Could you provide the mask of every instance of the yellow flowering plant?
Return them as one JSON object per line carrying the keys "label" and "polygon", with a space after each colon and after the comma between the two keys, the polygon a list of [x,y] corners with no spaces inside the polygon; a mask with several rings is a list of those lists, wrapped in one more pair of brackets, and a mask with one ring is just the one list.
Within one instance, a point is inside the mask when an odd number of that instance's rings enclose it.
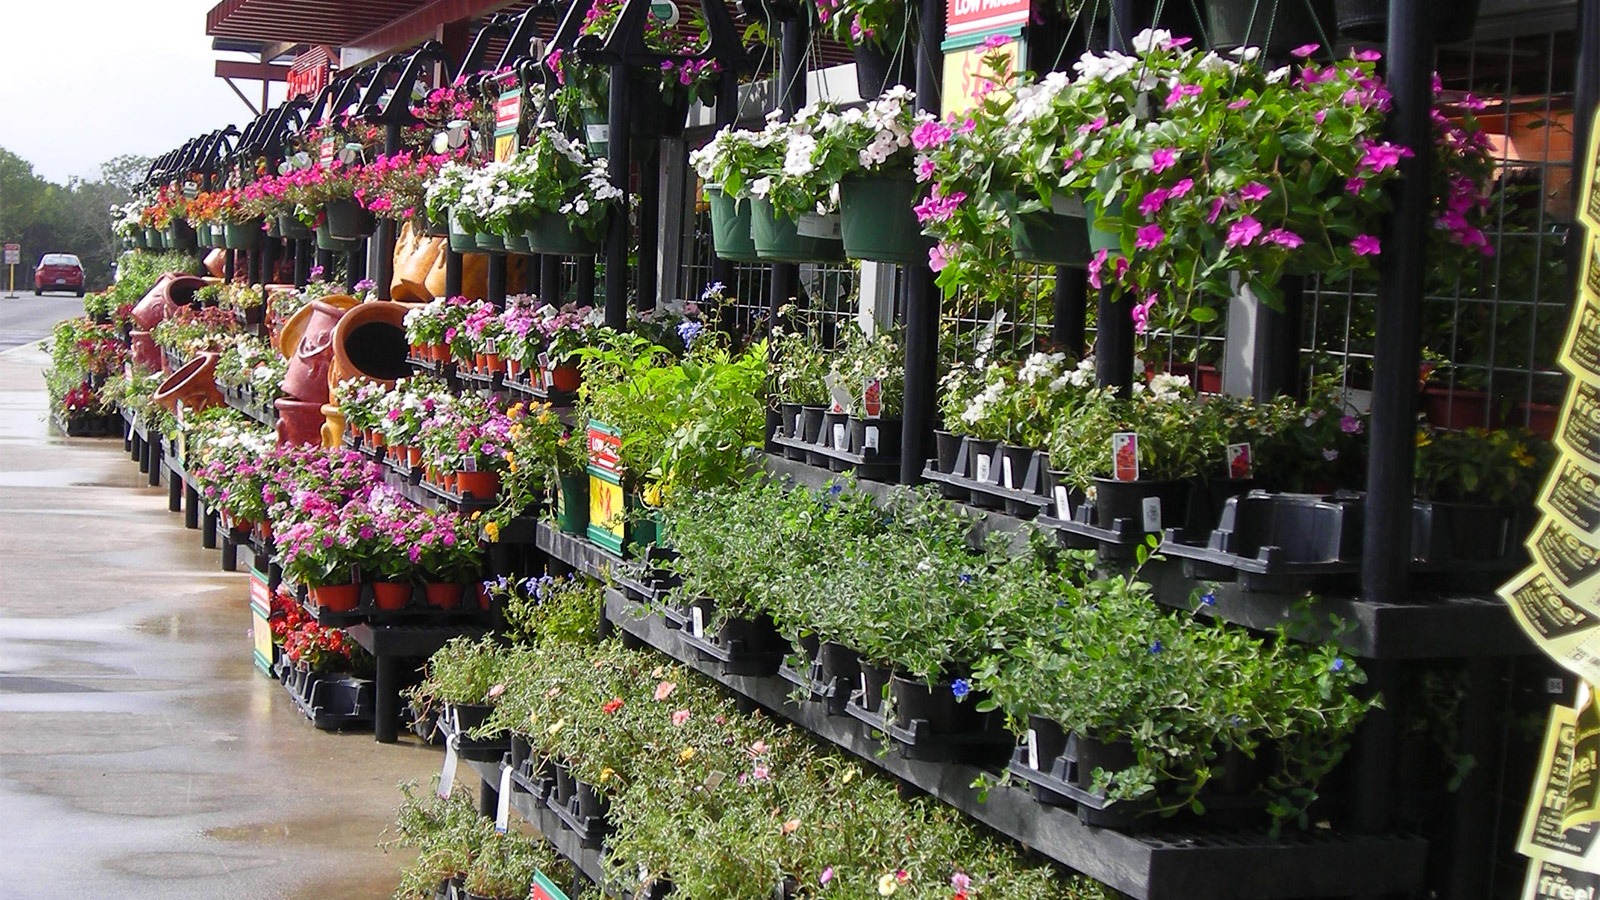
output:
{"label": "yellow flowering plant", "polygon": [[556,483],[557,477],[581,474],[586,463],[584,433],[561,418],[548,403],[516,403],[506,411],[510,421],[503,456],[499,502],[487,515],[483,527],[485,534],[492,542],[511,520],[532,510]]}

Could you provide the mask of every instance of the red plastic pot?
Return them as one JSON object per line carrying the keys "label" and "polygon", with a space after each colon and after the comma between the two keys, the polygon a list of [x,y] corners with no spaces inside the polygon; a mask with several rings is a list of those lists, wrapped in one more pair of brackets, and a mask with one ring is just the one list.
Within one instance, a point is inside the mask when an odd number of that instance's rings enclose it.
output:
{"label": "red plastic pot", "polygon": [[580,384],[580,374],[577,367],[568,365],[561,365],[549,370],[549,381],[552,390],[568,392],[576,392]]}
{"label": "red plastic pot", "polygon": [[405,582],[387,581],[373,582],[374,604],[378,609],[386,611],[394,611],[402,609],[409,603],[412,592],[411,584]]}
{"label": "red plastic pot", "polygon": [[425,596],[429,605],[446,610],[455,609],[459,606],[463,592],[463,586],[459,584],[435,582],[429,582],[424,585]]}
{"label": "red plastic pot", "polygon": [[329,585],[311,588],[310,593],[312,601],[318,608],[335,612],[347,612],[356,609],[359,601],[360,591],[360,584],[350,583],[351,584]]}
{"label": "red plastic pot", "polygon": [[484,500],[492,498],[497,494],[500,488],[500,480],[498,474],[494,472],[462,472],[455,475],[457,490],[463,495],[471,493],[473,499]]}

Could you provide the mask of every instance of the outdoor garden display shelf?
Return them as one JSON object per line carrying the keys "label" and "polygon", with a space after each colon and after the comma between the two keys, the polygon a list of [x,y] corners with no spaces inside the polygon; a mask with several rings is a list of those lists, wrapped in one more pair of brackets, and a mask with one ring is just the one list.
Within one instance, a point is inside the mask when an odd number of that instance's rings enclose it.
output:
{"label": "outdoor garden display shelf", "polygon": [[[912,760],[883,750],[884,744],[852,717],[829,715],[822,703],[794,703],[791,683],[779,676],[727,676],[717,662],[705,660],[684,645],[681,632],[617,591],[608,591],[605,612],[609,625],[717,681],[740,696],[787,719],[1058,862],[1137,898],[1168,898],[1384,895],[1409,893],[1421,887],[1427,844],[1420,836],[1287,831],[1275,839],[1262,830],[1148,826],[1151,830],[1132,834],[1084,825],[1074,809],[1040,804],[1026,787],[994,783],[997,773],[966,764]],[[987,788],[973,787],[982,778],[990,782]]]}
{"label": "outdoor garden display shelf", "polygon": [[430,656],[451,639],[462,636],[475,639],[487,632],[485,627],[466,625],[387,625],[364,622],[350,625],[347,630],[350,637],[376,659],[373,696],[374,736],[379,743],[393,743],[398,739],[401,705],[400,695],[407,672],[419,662]]}

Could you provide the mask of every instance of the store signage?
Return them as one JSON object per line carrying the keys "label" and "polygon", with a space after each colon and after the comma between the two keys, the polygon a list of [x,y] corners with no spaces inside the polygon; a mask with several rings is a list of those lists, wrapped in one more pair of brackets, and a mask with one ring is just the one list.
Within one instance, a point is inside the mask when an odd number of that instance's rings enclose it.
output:
{"label": "store signage", "polygon": [[1017,28],[1028,23],[1031,10],[1030,0],[946,0],[947,15],[945,35],[947,39],[971,35],[991,33],[1004,29]]}
{"label": "store signage", "polygon": [[[971,109],[990,91],[1007,86],[1011,75],[1020,69],[1024,58],[1024,44],[1018,37],[998,46],[989,46],[975,38],[958,38],[941,45],[944,52],[942,84],[942,113],[947,115]],[[998,54],[1005,60],[1005,72],[997,72],[990,64],[989,58]],[[1020,36],[1020,27],[1014,32]]]}
{"label": "store signage", "polygon": [[515,154],[518,144],[522,112],[522,92],[519,88],[499,94],[495,104],[494,160],[501,162],[508,160]]}
{"label": "store signage", "polygon": [[569,900],[568,896],[558,887],[542,872],[536,872],[528,900]]}
{"label": "store signage", "polygon": [[680,21],[679,7],[671,0],[652,0],[649,6],[651,15],[668,27],[675,25]]}
{"label": "store signage", "polygon": [[294,58],[286,77],[288,99],[303,96],[314,96],[329,84],[331,75],[331,53],[327,47],[314,47]]}

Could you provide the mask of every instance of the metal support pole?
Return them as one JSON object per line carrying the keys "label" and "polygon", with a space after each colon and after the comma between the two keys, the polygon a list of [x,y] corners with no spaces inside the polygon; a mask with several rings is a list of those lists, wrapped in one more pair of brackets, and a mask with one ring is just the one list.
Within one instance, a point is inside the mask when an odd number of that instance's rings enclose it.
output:
{"label": "metal support pole", "polygon": [[1053,300],[1052,339],[1059,349],[1076,358],[1081,358],[1086,351],[1087,273],[1083,267],[1067,266],[1057,266]]}
{"label": "metal support pole", "polygon": [[[1129,302],[1118,302],[1110,286],[1100,289],[1097,305],[1097,335],[1095,348],[1096,378],[1098,386],[1115,388],[1121,397],[1131,397],[1134,336]],[[1109,24],[1108,49],[1129,52],[1135,13],[1133,0],[1114,0]]]}
{"label": "metal support pole", "polygon": [[357,283],[365,278],[367,252],[365,239],[356,242],[355,248],[346,254],[346,289],[353,294]]}
{"label": "metal support pole", "polygon": [[576,300],[580,306],[592,306],[596,298],[596,257],[580,257],[577,264],[577,273],[575,290],[576,294]]}
{"label": "metal support pole", "polygon": [[560,286],[561,268],[561,262],[560,257],[554,255],[546,254],[538,258],[539,267],[538,286],[536,291],[541,301],[558,308],[562,305],[562,295]]}
{"label": "metal support pole", "polygon": [[1497,714],[1506,698],[1502,682],[1505,664],[1502,660],[1479,658],[1467,661],[1468,688],[1462,697],[1457,720],[1460,736],[1457,752],[1472,759],[1474,766],[1452,796],[1449,883],[1443,896],[1452,900],[1475,900],[1489,896],[1490,876],[1494,855],[1494,798],[1495,776],[1500,770]]}
{"label": "metal support pole", "polygon": [[[397,232],[397,223],[394,219],[383,218],[378,221],[376,233],[377,259],[372,261],[372,278],[376,283],[376,295],[378,299],[387,300],[391,298],[391,288]],[[391,122],[385,126],[384,155],[393,156],[401,152],[401,129],[399,125]]]}
{"label": "metal support pole", "polygon": [[294,271],[293,282],[297,288],[303,288],[309,280],[309,274],[314,248],[309,241],[297,239],[292,241],[294,257]]}
{"label": "metal support pole", "polygon": [[217,513],[213,510],[207,509],[202,512],[201,521],[201,541],[203,549],[218,549],[218,524]]}
{"label": "metal support pole", "polygon": [[629,246],[629,219],[627,211],[630,207],[628,194],[630,165],[631,117],[628,66],[612,65],[610,72],[609,97],[608,151],[609,172],[612,182],[623,194],[609,219],[605,251],[606,275],[604,311],[606,325],[620,331],[627,326],[627,261]]}
{"label": "metal support pole", "polygon": [[260,244],[260,250],[252,255],[259,259],[259,268],[257,276],[252,279],[252,283],[266,284],[274,282],[273,276],[279,243],[278,239],[264,237]]}
{"label": "metal support pole", "polygon": [[195,529],[199,527],[200,509],[201,505],[199,493],[195,488],[186,484],[184,495],[184,525],[186,529]]}
{"label": "metal support pole", "polygon": [[238,250],[226,250],[224,254],[223,269],[223,278],[225,283],[230,283],[234,280],[235,272],[236,258],[238,254]]}
{"label": "metal support pole", "polygon": [[[918,484],[926,461],[931,454],[936,408],[940,308],[941,294],[926,263],[904,266],[905,380],[902,425],[902,443],[899,479],[904,484]],[[919,110],[939,114],[934,99],[938,95],[942,69],[942,57],[935,42],[926,39],[917,42],[915,87]],[[943,34],[945,4],[939,0],[920,0],[920,19],[923,36]]]}
{"label": "metal support pole", "polygon": [[333,260],[333,252],[318,247],[315,251],[315,267],[319,269],[321,278],[325,280],[331,280]]}
{"label": "metal support pole", "polygon": [[1430,198],[1428,166],[1432,136],[1431,118],[1432,23],[1426,19],[1424,0],[1394,0],[1389,9],[1388,82],[1394,98],[1389,121],[1391,140],[1414,151],[1411,158],[1400,161],[1401,176],[1392,186],[1393,208],[1385,220],[1376,312],[1373,389],[1369,440],[1371,464],[1368,471],[1362,581],[1364,597],[1372,601],[1391,604],[1404,598],[1410,559],[1417,371],[1420,363],[1420,317]]}
{"label": "metal support pole", "polygon": [[167,476],[168,480],[168,508],[170,512],[182,512],[184,481],[176,472],[169,467]]}
{"label": "metal support pole", "polygon": [[374,710],[374,740],[379,743],[396,743],[398,735],[400,677],[399,660],[394,655],[386,653],[375,657]]}
{"label": "metal support pole", "polygon": [[462,295],[463,279],[463,260],[461,254],[451,249],[446,249],[445,270],[445,297],[455,297]]}
{"label": "metal support pole", "polygon": [[[1573,142],[1573,172],[1580,177],[1587,164],[1586,156],[1590,131],[1593,126],[1596,105],[1600,103],[1600,0],[1580,0],[1577,25],[1578,47],[1574,91]],[[1582,240],[1568,241],[1568,270],[1574,285],[1582,271],[1589,242]]]}
{"label": "metal support pole", "polygon": [[661,183],[659,167],[660,141],[652,138],[645,141],[646,147],[639,157],[640,185],[638,210],[639,232],[638,263],[636,284],[635,307],[640,313],[654,310],[658,300],[660,233],[659,217],[660,209]]}
{"label": "metal support pole", "polygon": [[[797,18],[785,21],[781,24],[778,73],[778,104],[787,116],[791,116],[807,102],[804,63],[809,44],[810,30],[809,18]],[[773,264],[771,273],[768,318],[769,325],[777,320],[777,309],[798,296],[798,266],[790,263]],[[770,434],[775,426],[775,415],[769,413],[766,432]]]}
{"label": "metal support pole", "polygon": [[1304,279],[1298,276],[1287,276],[1282,282],[1282,311],[1260,305],[1257,312],[1253,345],[1252,394],[1257,401],[1269,401],[1280,395],[1295,397],[1301,393],[1299,356],[1304,302]]}

